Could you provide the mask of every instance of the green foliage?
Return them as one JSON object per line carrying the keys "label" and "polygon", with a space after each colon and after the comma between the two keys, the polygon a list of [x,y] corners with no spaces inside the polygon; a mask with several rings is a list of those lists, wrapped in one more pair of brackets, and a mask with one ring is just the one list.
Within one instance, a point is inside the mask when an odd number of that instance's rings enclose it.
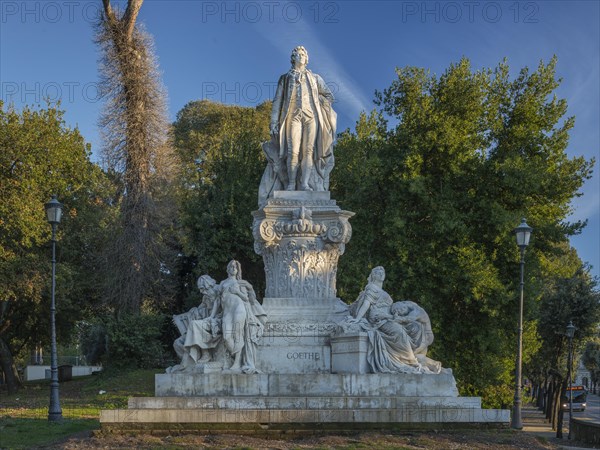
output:
{"label": "green foliage", "polygon": [[457,380],[457,383],[462,395],[471,396],[482,396],[482,408],[501,409],[510,409],[513,400],[514,392],[514,385],[511,385],[505,382],[500,384],[490,384],[482,388],[479,386],[467,385]]}
{"label": "green foliage", "polygon": [[[387,268],[386,288],[396,300],[410,296],[428,311],[436,338],[430,355],[453,368],[464,389],[474,394],[489,395],[490,404],[510,403],[510,390],[500,387],[513,382],[518,308],[519,254],[512,231],[524,216],[535,231],[527,252],[524,360],[529,360],[539,347],[535,324],[538,293],[545,281],[561,270],[564,262],[558,261],[553,269],[546,262],[569,252],[567,238],[582,229],[584,222],[568,223],[567,218],[572,211],[571,201],[590,174],[593,161],[567,157],[568,133],[575,121],[564,117],[567,102],[552,95],[560,81],[555,78],[555,59],[531,72],[526,68],[512,81],[505,61],[492,70],[473,71],[465,58],[437,77],[417,67],[397,69],[397,79],[376,98],[381,111],[361,115],[354,132],[346,131],[339,136],[332,182],[333,195],[344,208],[358,213],[352,220],[353,236],[338,270],[338,291],[347,302],[355,299],[371,267],[381,264]],[[396,125],[389,129],[383,114],[388,114]]]}
{"label": "green foliage", "polygon": [[90,148],[77,129],[68,128],[63,119],[63,112],[56,107],[34,110],[27,107],[19,111],[0,103],[0,236],[0,339],[7,342],[13,356],[26,351],[31,344],[46,344],[49,339],[49,324],[50,240],[51,228],[45,218],[44,205],[54,193],[64,205],[63,219],[58,227],[57,240],[57,324],[58,340],[64,339],[69,335],[76,320],[85,313],[86,307],[98,301],[98,293],[95,287],[100,280],[95,256],[105,237],[104,226],[109,209],[112,184],[99,167],[90,161]]}
{"label": "green foliage", "polygon": [[251,212],[257,208],[258,188],[266,163],[260,143],[269,139],[270,104],[266,103],[254,108],[231,106],[205,101],[196,101],[188,104],[178,113],[174,128],[175,145],[182,163],[180,191],[181,223],[183,227],[183,245],[186,256],[192,260],[193,274],[187,273],[189,286],[195,286],[193,278],[205,272],[215,277],[224,276],[227,262],[232,259],[240,260],[244,271],[244,278],[249,280],[259,293],[264,285],[264,274],[261,259],[254,253],[251,226]]}
{"label": "green foliage", "polygon": [[596,340],[591,341],[587,342],[581,358],[584,366],[590,373],[591,381],[592,385],[596,386],[600,381],[600,343],[596,337]]}
{"label": "green foliage", "polygon": [[141,315],[135,314],[121,314],[118,319],[110,317],[105,322],[107,337],[107,363],[112,366],[120,367],[153,368],[163,366],[166,350],[161,341],[161,337],[163,330],[168,324],[166,316],[160,314],[142,313]]}
{"label": "green foliage", "polygon": [[574,275],[566,278],[558,277],[549,280],[544,288],[540,303],[538,329],[542,342],[536,361],[537,370],[541,369],[542,373],[552,373],[556,376],[566,377],[568,348],[568,339],[566,335],[566,326],[572,320],[576,328],[573,340],[575,349],[597,332],[597,327],[600,320],[600,294],[596,289],[596,283],[584,269],[580,267]]}

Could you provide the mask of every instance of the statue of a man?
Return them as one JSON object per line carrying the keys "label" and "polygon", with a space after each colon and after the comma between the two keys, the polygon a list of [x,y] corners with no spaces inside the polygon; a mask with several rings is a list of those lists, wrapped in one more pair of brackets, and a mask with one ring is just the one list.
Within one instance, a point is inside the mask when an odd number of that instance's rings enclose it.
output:
{"label": "statue of a man", "polygon": [[333,146],[336,130],[337,115],[330,105],[334,99],[333,94],[321,77],[307,69],[308,53],[304,47],[298,46],[293,51],[291,57],[292,68],[280,77],[272,107],[270,127],[272,139],[262,145],[269,163],[261,182],[259,197],[259,204],[272,195],[273,190],[282,190],[327,191],[329,187],[329,176],[334,164]]}
{"label": "statue of a man", "polygon": [[167,369],[167,373],[175,372],[189,369],[199,362],[207,362],[211,360],[210,350],[216,347],[221,340],[220,331],[221,317],[216,315],[218,306],[219,288],[214,279],[208,275],[203,275],[197,279],[197,285],[203,296],[202,303],[197,307],[192,308],[186,313],[173,316],[173,322],[177,327],[181,335],[173,344],[175,351],[181,360],[179,364]]}

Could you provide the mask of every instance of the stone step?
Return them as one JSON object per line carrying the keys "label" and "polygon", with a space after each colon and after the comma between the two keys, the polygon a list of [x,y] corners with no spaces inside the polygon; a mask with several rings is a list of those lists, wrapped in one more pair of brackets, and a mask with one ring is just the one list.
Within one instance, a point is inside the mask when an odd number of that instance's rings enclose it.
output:
{"label": "stone step", "polygon": [[377,397],[368,397],[350,396],[346,397],[332,396],[313,397],[309,396],[264,397],[258,396],[238,396],[234,397],[220,396],[209,396],[205,397],[130,397],[128,403],[128,408],[133,409],[224,409],[233,410],[248,409],[301,410],[386,409],[445,408],[480,409],[482,400],[478,397],[397,397],[393,396]]}
{"label": "stone step", "polygon": [[465,408],[421,407],[417,408],[381,409],[241,409],[234,410],[220,409],[127,409],[101,410],[100,421],[103,428],[110,425],[143,424],[151,428],[153,424],[161,424],[167,428],[169,423],[181,428],[185,424],[255,424],[259,425],[278,424],[321,424],[334,423],[359,425],[365,423],[389,424],[408,423],[456,423],[491,424],[506,426],[511,418],[508,410]]}
{"label": "stone step", "polygon": [[214,373],[204,374],[180,373],[159,374],[155,375],[155,396],[160,397],[218,397],[237,396],[282,397],[294,396],[301,397],[343,396],[366,397],[383,397],[387,396],[406,397],[458,397],[458,392],[453,375],[449,371],[438,374],[387,374],[383,373],[367,374],[331,374],[317,373],[308,375],[304,374],[234,374]]}

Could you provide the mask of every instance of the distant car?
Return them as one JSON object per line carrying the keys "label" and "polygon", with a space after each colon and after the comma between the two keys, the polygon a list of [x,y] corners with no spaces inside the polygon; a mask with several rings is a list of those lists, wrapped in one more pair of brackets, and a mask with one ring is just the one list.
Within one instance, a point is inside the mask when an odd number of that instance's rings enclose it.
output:
{"label": "distant car", "polygon": [[567,411],[570,409],[569,402],[571,394],[572,392],[572,407],[573,411],[584,411],[586,408],[587,395],[588,393],[584,386],[578,385],[574,385],[567,387],[566,394],[566,398],[564,395],[562,398],[562,410]]}

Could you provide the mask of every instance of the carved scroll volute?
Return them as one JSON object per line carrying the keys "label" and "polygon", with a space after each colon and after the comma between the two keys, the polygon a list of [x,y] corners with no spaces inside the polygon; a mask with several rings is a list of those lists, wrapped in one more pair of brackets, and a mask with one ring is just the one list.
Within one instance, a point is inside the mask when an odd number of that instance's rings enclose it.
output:
{"label": "carved scroll volute", "polygon": [[351,237],[352,231],[351,225],[346,218],[339,218],[341,219],[330,221],[328,224],[327,231],[324,237],[326,241],[334,243],[348,243]]}
{"label": "carved scroll volute", "polygon": [[265,245],[273,244],[277,242],[281,239],[281,234],[277,231],[275,226],[276,222],[273,220],[266,219],[256,222],[254,230],[254,235],[255,241],[262,241]]}

